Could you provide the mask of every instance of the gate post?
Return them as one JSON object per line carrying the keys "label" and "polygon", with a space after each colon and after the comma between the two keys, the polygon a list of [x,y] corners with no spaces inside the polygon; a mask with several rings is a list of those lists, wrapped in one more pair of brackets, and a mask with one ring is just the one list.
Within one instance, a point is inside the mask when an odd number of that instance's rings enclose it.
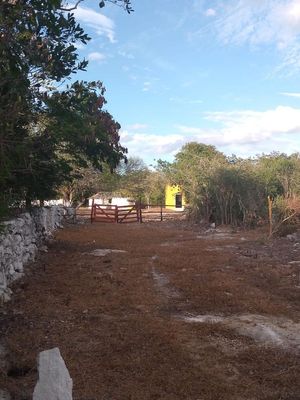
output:
{"label": "gate post", "polygon": [[143,222],[142,217],[142,209],[141,200],[137,201],[136,201],[135,205],[137,213],[137,220],[140,224],[141,223]]}
{"label": "gate post", "polygon": [[91,208],[92,206],[91,211],[91,223],[93,223],[94,213],[94,197],[92,200],[92,204]]}
{"label": "gate post", "polygon": [[118,223],[118,207],[116,204],[115,209],[115,223]]}
{"label": "gate post", "polygon": [[142,207],[140,203],[139,206],[139,222],[142,223],[143,223],[142,214]]}

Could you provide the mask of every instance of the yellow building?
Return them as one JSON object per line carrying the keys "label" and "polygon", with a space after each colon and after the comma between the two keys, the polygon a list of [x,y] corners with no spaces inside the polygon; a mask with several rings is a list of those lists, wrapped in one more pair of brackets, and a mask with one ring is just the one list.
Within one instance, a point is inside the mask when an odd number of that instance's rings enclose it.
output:
{"label": "yellow building", "polygon": [[165,200],[166,208],[173,209],[176,211],[183,211],[186,204],[184,193],[183,193],[181,188],[177,185],[170,185],[168,184],[165,189]]}

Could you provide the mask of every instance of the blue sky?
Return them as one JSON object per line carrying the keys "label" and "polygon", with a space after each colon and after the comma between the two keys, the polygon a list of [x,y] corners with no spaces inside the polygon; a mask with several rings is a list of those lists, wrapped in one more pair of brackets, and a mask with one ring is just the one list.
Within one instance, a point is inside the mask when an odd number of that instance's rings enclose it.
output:
{"label": "blue sky", "polygon": [[78,21],[92,38],[88,45],[79,49],[80,54],[89,60],[88,72],[76,74],[76,79],[101,80],[106,88],[107,109],[121,125],[121,143],[128,148],[130,156],[139,156],[148,164],[159,158],[170,160],[186,142],[195,141],[213,145],[226,154],[234,154],[244,157],[275,151],[290,153],[300,151],[300,0],[150,0],[131,0],[135,12],[129,15],[118,7],[109,4],[103,9],[98,8],[98,0],[84,0],[74,13]]}

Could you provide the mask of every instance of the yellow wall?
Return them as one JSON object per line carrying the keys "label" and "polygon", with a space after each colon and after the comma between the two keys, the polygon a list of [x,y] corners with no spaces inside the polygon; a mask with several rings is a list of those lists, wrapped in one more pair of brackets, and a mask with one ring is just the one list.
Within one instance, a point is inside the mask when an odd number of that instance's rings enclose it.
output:
{"label": "yellow wall", "polygon": [[[170,207],[166,207],[169,208],[171,208],[177,210],[182,210],[186,204],[185,197],[181,189],[178,185],[167,185],[165,189],[165,204]],[[177,208],[175,207],[176,203],[176,194],[182,194],[182,208]]]}

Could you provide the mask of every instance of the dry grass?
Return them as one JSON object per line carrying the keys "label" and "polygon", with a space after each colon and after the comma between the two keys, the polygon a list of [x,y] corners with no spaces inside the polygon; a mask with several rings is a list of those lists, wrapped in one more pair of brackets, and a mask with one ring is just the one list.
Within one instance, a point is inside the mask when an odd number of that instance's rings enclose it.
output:
{"label": "dry grass", "polygon": [[[213,234],[208,237],[181,224],[176,222],[124,225],[96,224],[70,227],[58,233],[47,254],[43,254],[35,265],[28,269],[27,277],[15,284],[13,301],[4,307],[0,316],[2,338],[9,350],[9,365],[0,372],[0,386],[9,390],[13,400],[31,399],[33,388],[36,381],[36,358],[39,351],[59,346],[74,382],[74,400],[151,400],[183,400],[300,399],[300,365],[298,355],[294,350],[259,343],[222,324],[189,324],[182,319],[184,315],[210,314],[219,315],[261,314],[273,318],[285,317],[295,322],[299,321],[300,311],[299,290],[297,286],[297,264],[287,263],[300,257],[300,250],[285,239],[267,242],[260,240],[261,232]],[[126,253],[112,253],[102,257],[91,256],[89,252],[100,248],[126,250]],[[13,371],[19,371],[19,376],[11,376]]]}

